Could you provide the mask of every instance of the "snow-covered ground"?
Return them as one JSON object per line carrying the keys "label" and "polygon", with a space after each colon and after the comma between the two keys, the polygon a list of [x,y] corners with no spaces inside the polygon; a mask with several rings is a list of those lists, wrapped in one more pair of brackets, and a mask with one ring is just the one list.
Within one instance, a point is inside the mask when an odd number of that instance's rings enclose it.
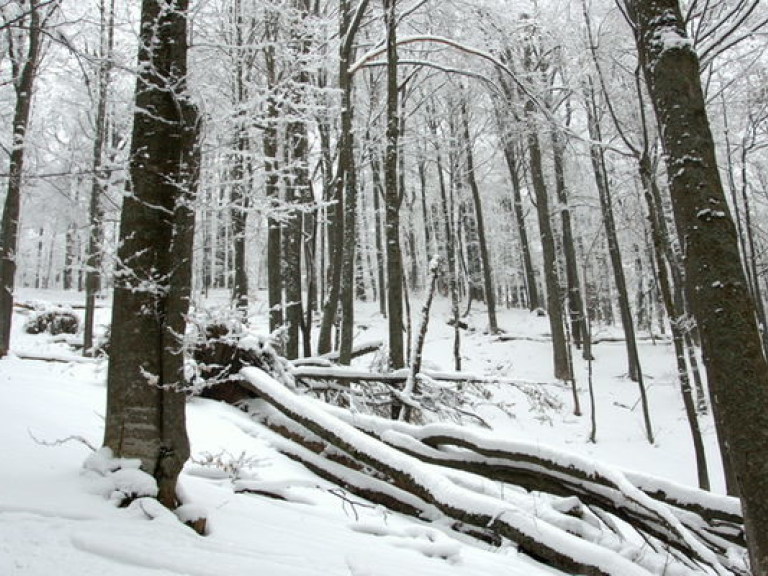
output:
{"label": "snow-covered ground", "polygon": [[[32,336],[22,333],[23,316],[15,316],[11,356],[0,361],[0,575],[161,575],[165,574],[302,576],[307,575],[389,576],[393,573],[444,576],[550,574],[554,572],[517,553],[513,547],[492,548],[457,539],[455,534],[371,505],[325,482],[273,449],[273,434],[238,409],[208,400],[192,399],[187,408],[193,458],[180,479],[185,500],[206,510],[209,534],[203,538],[179,523],[174,514],[141,500],[126,509],[117,509],[105,496],[104,479],[83,470],[83,463],[92,452],[86,443],[99,447],[102,438],[106,369],[105,362],[83,362],[62,343],[44,335]],[[584,416],[573,416],[571,391],[552,381],[550,345],[546,341],[547,319],[519,311],[500,310],[500,326],[518,339],[504,342],[482,333],[485,317],[477,308],[470,318],[470,332],[462,332],[463,371],[535,383],[546,394],[538,399],[502,383],[491,385],[491,398],[477,410],[500,438],[549,445],[625,468],[662,476],[694,487],[696,480],[693,452],[669,344],[642,342],[640,352],[648,391],[656,443],[646,443],[637,385],[627,379],[623,342],[602,343],[595,346],[594,378],[597,420],[597,444],[589,444],[589,405],[585,364],[577,355],[574,362]],[[425,368],[446,371],[452,369],[452,329],[445,324],[450,303],[437,299],[425,351]],[[386,324],[372,304],[360,307],[358,343],[385,338]],[[703,421],[713,487],[720,492],[723,488],[712,423]],[[286,501],[233,492],[234,480],[253,480],[268,491],[280,493]],[[24,291],[16,299],[80,304],[81,295]],[[24,358],[35,355],[59,358],[59,363]],[[108,308],[100,309],[100,323],[109,320]],[[264,326],[264,317],[257,314],[253,324]],[[371,358],[362,358],[357,366],[366,368]]]}

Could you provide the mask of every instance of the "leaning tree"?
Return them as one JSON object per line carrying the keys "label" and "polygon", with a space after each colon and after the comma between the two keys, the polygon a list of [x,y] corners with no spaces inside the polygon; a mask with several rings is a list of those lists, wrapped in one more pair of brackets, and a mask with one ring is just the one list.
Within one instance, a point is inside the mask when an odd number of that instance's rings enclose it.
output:
{"label": "leaning tree", "polygon": [[722,187],[699,74],[700,62],[686,31],[678,0],[626,0],[625,5],[634,25],[639,55],[659,126],[666,156],[667,173],[675,220],[683,246],[688,296],[698,325],[718,430],[723,437],[742,502],[753,575],[768,575],[768,388],[768,365],[764,356],[753,304],[739,253],[736,231]]}

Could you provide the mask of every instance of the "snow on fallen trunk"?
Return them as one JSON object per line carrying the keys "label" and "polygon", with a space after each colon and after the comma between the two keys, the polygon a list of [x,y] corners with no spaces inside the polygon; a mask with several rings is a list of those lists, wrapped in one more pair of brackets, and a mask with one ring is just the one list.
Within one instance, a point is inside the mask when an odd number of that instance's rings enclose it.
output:
{"label": "snow on fallen trunk", "polygon": [[[573,535],[551,524],[541,517],[508,502],[473,492],[454,483],[435,468],[381,442],[317,407],[313,402],[294,394],[261,370],[254,368],[245,368],[240,373],[259,395],[287,416],[362,462],[409,486],[409,490],[447,515],[472,525],[489,528],[517,543],[522,550],[557,568],[572,574],[623,576],[639,576],[663,572],[668,575],[695,573],[667,555],[656,554],[648,550],[639,555],[634,547],[627,546],[628,559],[619,553]],[[726,574],[726,570],[714,559],[711,570],[701,565],[696,572]],[[702,554],[712,553],[705,549]]]}
{"label": "snow on fallen trunk", "polygon": [[323,407],[356,427],[394,447],[425,461],[472,472],[494,480],[517,484],[529,490],[539,490],[562,495],[574,494],[583,499],[585,503],[598,505],[692,556],[709,563],[714,560],[711,552],[705,552],[706,547],[715,549],[723,561],[729,556],[729,549],[735,549],[737,558],[745,547],[740,506],[737,499],[688,487],[666,480],[636,473],[623,472],[595,461],[538,444],[500,440],[489,434],[443,423],[418,426],[393,422],[368,415],[352,414],[337,408]]}

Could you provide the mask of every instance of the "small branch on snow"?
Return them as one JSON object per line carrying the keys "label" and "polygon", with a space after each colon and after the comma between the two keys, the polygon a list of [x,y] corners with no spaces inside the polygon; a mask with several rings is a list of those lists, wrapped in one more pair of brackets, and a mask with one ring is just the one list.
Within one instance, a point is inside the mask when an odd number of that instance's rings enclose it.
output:
{"label": "small branch on snow", "polygon": [[96,452],[97,448],[81,435],[73,435],[52,441],[47,441],[39,439],[28,428],[27,433],[36,444],[48,447],[58,447],[72,441],[78,442],[89,448],[92,452]]}

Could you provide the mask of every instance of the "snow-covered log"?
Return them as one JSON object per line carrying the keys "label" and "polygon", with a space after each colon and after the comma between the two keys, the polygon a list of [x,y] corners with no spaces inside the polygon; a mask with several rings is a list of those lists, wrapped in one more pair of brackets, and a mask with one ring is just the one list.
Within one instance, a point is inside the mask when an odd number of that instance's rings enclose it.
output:
{"label": "snow-covered log", "polygon": [[516,485],[531,491],[540,491],[565,497],[576,495],[585,504],[599,507],[686,553],[694,552],[698,546],[692,548],[688,533],[692,533],[725,561],[731,549],[745,549],[743,522],[738,499],[687,487],[664,480],[634,473],[623,473],[592,461],[539,445],[497,440],[489,435],[446,424],[435,424],[417,427],[361,415],[349,415],[341,411],[335,411],[340,417],[396,448],[427,462],[471,472],[493,480]]}
{"label": "snow-covered log", "polygon": [[490,529],[500,536],[515,542],[521,551],[569,573],[631,576],[653,574],[734,573],[721,564],[716,555],[683,526],[667,511],[659,514],[678,530],[681,538],[687,545],[687,555],[656,548],[655,544],[633,543],[620,534],[602,528],[587,509],[582,517],[570,515],[575,509],[583,509],[575,503],[508,490],[504,499],[494,495],[481,493],[458,481],[444,469],[433,466],[388,445],[321,409],[312,400],[298,396],[260,370],[246,367],[241,374],[257,394],[271,404],[290,419],[321,439],[387,478],[396,486],[437,509],[447,517],[474,526]]}

